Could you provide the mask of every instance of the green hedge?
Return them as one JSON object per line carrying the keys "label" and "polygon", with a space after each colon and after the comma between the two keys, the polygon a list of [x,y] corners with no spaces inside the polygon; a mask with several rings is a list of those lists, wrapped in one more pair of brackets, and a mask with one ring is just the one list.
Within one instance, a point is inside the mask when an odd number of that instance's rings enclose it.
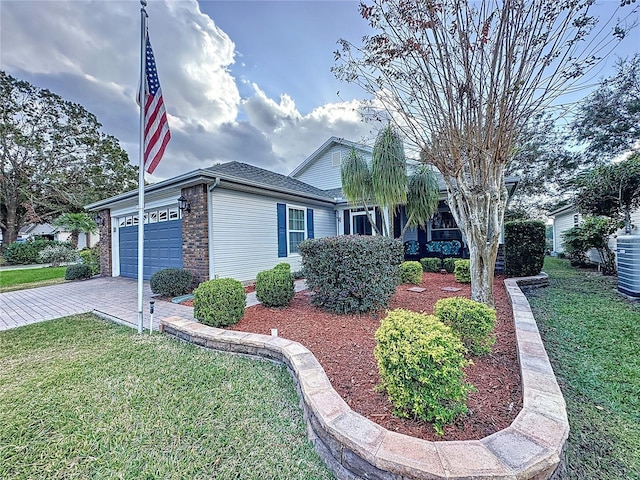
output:
{"label": "green hedge", "polygon": [[471,283],[470,260],[466,259],[459,259],[454,261],[454,270],[455,280],[460,283]]}
{"label": "green hedge", "polygon": [[516,277],[537,275],[542,271],[544,261],[546,242],[546,225],[541,221],[514,221],[505,223],[504,229],[505,269],[507,275]]}
{"label": "green hedge", "polygon": [[65,271],[65,279],[70,280],[87,279],[92,276],[92,271],[89,265],[82,264],[69,265]]}
{"label": "green hedge", "polygon": [[406,261],[402,262],[399,268],[400,278],[401,283],[409,283],[418,285],[422,283],[422,277],[423,269],[421,264],[417,261]]}
{"label": "green hedge", "polygon": [[294,295],[294,279],[291,273],[289,264],[282,263],[270,270],[259,272],[256,278],[255,291],[257,299],[265,306],[276,307],[288,306]]}
{"label": "green hedge", "polygon": [[150,277],[150,286],[153,293],[168,297],[174,297],[190,293],[193,282],[193,274],[187,270],[179,268],[166,268],[157,271]]}
{"label": "green hedge", "polygon": [[380,308],[385,308],[389,299],[396,289],[398,282],[398,268],[404,257],[404,250],[401,241],[379,236],[370,236],[348,235],[349,236],[327,237],[303,241],[299,247],[308,288],[313,292],[312,304],[336,313],[350,313],[374,311]]}
{"label": "green hedge", "polygon": [[24,265],[41,263],[40,252],[49,246],[64,245],[71,247],[71,244],[67,242],[54,241],[36,238],[23,242],[14,242],[8,245],[4,249],[4,258],[7,263],[13,265]]}
{"label": "green hedge", "polygon": [[466,348],[475,355],[482,355],[490,353],[495,341],[494,333],[496,321],[496,311],[484,304],[462,297],[452,297],[436,301],[434,308],[434,315],[444,323],[458,332]]}
{"label": "green hedge", "polygon": [[448,273],[454,273],[455,267],[455,263],[458,259],[454,257],[449,257],[444,259],[442,263],[443,267],[447,272]]}
{"label": "green hedge", "polygon": [[194,317],[201,322],[207,325],[215,327],[223,327],[233,325],[239,321],[244,315],[246,304],[246,294],[241,282],[230,278],[223,278],[206,281],[200,284],[194,291]]}
{"label": "green hedge", "polygon": [[420,259],[420,263],[422,267],[425,272],[436,273],[440,273],[442,266],[442,261],[440,258],[432,257],[428,257]]}
{"label": "green hedge", "polygon": [[473,387],[465,382],[464,367],[470,363],[464,358],[464,347],[457,333],[434,316],[399,309],[390,312],[375,333],[376,345],[374,352],[381,378],[381,386],[387,393],[394,408],[394,413],[402,417],[415,417],[432,423],[437,433],[442,434],[444,425],[451,422],[458,416],[467,412],[466,399]]}

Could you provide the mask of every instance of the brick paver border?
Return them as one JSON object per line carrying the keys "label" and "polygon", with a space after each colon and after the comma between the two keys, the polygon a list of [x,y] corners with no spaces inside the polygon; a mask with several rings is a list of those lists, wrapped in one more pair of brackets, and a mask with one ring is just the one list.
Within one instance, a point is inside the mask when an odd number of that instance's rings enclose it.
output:
{"label": "brick paver border", "polygon": [[513,480],[549,478],[559,465],[562,451],[569,432],[565,403],[547,356],[528,302],[517,284],[546,283],[546,275],[504,280],[513,308],[523,389],[523,407],[511,426],[481,440],[431,442],[390,431],[352,411],[331,385],[322,367],[312,353],[300,344],[283,338],[214,328],[174,316],[161,321],[161,328],[165,333],[207,348],[259,357],[284,363],[295,381],[312,441],[318,454],[339,479],[496,479]]}

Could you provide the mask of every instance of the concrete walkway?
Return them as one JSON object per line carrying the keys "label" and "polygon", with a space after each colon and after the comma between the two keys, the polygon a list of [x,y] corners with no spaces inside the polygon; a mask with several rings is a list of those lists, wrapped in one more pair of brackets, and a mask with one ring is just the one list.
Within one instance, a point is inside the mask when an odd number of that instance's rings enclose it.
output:
{"label": "concrete walkway", "polygon": [[[65,283],[49,286],[4,293],[0,293],[0,331],[29,324],[87,312],[93,312],[100,316],[137,328],[137,280],[120,277],[98,277],[89,280]],[[148,282],[144,282],[143,301],[144,327],[148,331],[150,317],[149,312],[149,300],[155,300],[155,308],[153,322],[155,331],[161,319],[173,316],[178,316],[188,320],[194,320],[193,308],[156,299],[152,296]],[[254,292],[247,295],[247,306],[259,304]],[[306,288],[304,281],[296,281],[295,286],[297,292]]]}

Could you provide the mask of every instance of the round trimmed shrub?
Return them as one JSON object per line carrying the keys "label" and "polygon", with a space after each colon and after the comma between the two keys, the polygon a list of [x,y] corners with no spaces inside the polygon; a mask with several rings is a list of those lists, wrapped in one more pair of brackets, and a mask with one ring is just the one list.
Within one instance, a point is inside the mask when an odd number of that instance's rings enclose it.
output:
{"label": "round trimmed shrub", "polygon": [[[294,295],[294,280],[293,276],[290,272],[289,264],[280,264],[271,270],[263,271],[258,273],[256,279],[255,290],[257,299],[262,302],[263,306],[276,307],[288,306]],[[286,265],[286,268],[280,265]]]}
{"label": "round trimmed shrub", "polygon": [[443,426],[451,422],[459,415],[467,412],[466,402],[468,393],[473,390],[473,386],[465,382],[463,368],[470,363],[464,358],[465,350],[458,334],[434,316],[398,309],[388,313],[375,334],[375,338],[377,342],[374,353],[382,381],[381,386],[387,393],[394,408],[394,412],[397,416],[418,418],[431,423],[438,434],[443,434]]}
{"label": "round trimmed shrub", "polygon": [[417,261],[406,261],[401,263],[399,269],[400,279],[401,283],[409,283],[419,285],[422,281],[422,277],[423,269],[421,264]]}
{"label": "round trimmed shrub", "polygon": [[432,273],[439,273],[441,269],[442,263],[441,258],[431,257],[429,258],[424,258],[420,259],[420,262],[424,271]]}
{"label": "round trimmed shrub", "polygon": [[202,323],[214,327],[221,327],[233,325],[239,321],[244,315],[246,304],[246,294],[241,282],[230,278],[222,278],[207,281],[200,284],[193,292],[194,296],[193,302],[194,310],[194,317]]}
{"label": "round trimmed shrub", "polygon": [[496,311],[484,304],[462,297],[452,297],[437,301],[434,307],[434,315],[458,332],[466,348],[474,355],[482,355],[490,353],[495,341],[494,331],[496,322]]}
{"label": "round trimmed shrub", "polygon": [[65,280],[70,280],[87,279],[92,276],[92,271],[90,266],[85,264],[76,264],[68,266],[65,272]]}
{"label": "round trimmed shrub", "polygon": [[443,260],[442,265],[444,269],[445,269],[447,273],[454,273],[455,267],[455,262],[459,259],[452,257],[448,257]]}
{"label": "round trimmed shrub", "polygon": [[454,273],[456,282],[461,283],[471,283],[470,260],[456,260],[454,263]]}
{"label": "round trimmed shrub", "polygon": [[166,297],[174,297],[186,294],[190,292],[193,281],[193,274],[188,270],[177,268],[167,268],[156,271],[150,278],[150,287],[152,292]]}

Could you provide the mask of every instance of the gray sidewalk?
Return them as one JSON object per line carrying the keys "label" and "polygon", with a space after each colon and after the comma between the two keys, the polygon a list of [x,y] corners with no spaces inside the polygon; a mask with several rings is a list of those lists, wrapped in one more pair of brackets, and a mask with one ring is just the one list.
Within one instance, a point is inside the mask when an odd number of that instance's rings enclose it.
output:
{"label": "gray sidewalk", "polygon": [[[137,280],[120,277],[99,277],[83,281],[70,282],[49,286],[4,293],[0,293],[0,331],[24,325],[87,312],[94,312],[99,315],[137,328]],[[149,301],[155,299],[154,328],[156,330],[161,319],[173,316],[177,316],[194,321],[193,308],[156,299],[152,296],[148,282],[144,282],[143,300],[144,328],[149,329]],[[259,304],[254,292],[247,295],[247,306]],[[295,291],[305,290],[306,286],[303,280],[295,281]]]}
{"label": "gray sidewalk", "polygon": [[[66,283],[49,286],[4,293],[0,293],[0,331],[24,325],[48,320],[70,315],[94,311],[98,314],[114,318],[133,327],[137,327],[137,280],[118,277],[100,277],[83,281]],[[155,300],[154,322],[155,330],[160,319],[176,315],[193,321],[193,308],[167,302]],[[148,330],[149,320],[149,302],[152,298],[149,283],[145,281],[143,296],[144,327]]]}

